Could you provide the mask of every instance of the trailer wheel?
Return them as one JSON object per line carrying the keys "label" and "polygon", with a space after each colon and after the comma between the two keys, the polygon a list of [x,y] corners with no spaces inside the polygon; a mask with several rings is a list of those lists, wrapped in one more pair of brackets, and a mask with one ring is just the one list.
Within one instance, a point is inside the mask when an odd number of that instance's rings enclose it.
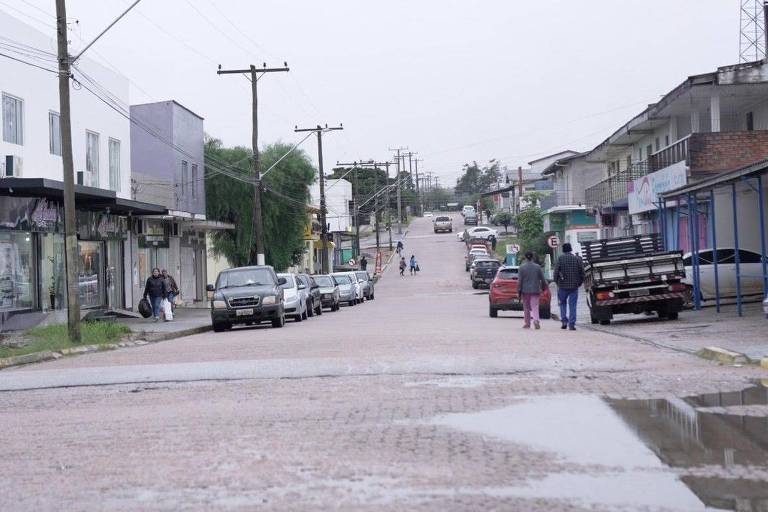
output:
{"label": "trailer wheel", "polygon": [[591,324],[593,324],[594,325],[599,323],[598,319],[593,316],[591,316]]}
{"label": "trailer wheel", "polygon": [[668,320],[678,320],[679,316],[679,313],[677,312],[668,312],[666,316]]}
{"label": "trailer wheel", "polygon": [[599,321],[600,325],[610,325],[611,321],[612,320],[608,319],[606,320],[601,320]]}

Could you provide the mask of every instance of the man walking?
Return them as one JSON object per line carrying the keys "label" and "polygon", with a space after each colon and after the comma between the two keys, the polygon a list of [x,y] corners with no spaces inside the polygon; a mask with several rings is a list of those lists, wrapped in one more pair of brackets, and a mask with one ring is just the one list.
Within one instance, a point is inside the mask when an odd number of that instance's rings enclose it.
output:
{"label": "man walking", "polygon": [[367,260],[365,256],[364,255],[360,258],[359,262],[359,266],[361,270],[367,270]]}
{"label": "man walking", "polygon": [[565,329],[576,330],[575,326],[576,320],[576,311],[578,296],[578,289],[584,281],[584,269],[582,261],[580,257],[572,253],[572,247],[570,243],[565,243],[562,247],[563,254],[558,259],[554,269],[554,275],[558,290],[558,300],[562,325],[560,329]]}
{"label": "man walking", "polygon": [[543,273],[541,266],[534,262],[533,254],[530,250],[525,253],[525,262],[518,268],[518,294],[523,305],[524,317],[524,328],[530,329],[532,319],[535,329],[540,329],[539,310],[540,294],[548,285]]}

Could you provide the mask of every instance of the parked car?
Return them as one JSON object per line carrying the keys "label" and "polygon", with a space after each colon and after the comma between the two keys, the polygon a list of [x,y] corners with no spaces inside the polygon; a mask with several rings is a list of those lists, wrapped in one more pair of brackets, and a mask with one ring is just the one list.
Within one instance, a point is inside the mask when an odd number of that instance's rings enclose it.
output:
{"label": "parked car", "polygon": [[[498,311],[505,310],[523,311],[523,305],[519,298],[517,289],[518,283],[518,266],[503,266],[498,269],[496,276],[491,283],[489,291],[489,316],[495,319],[498,315]],[[539,303],[539,314],[541,319],[549,319],[551,316],[550,304],[551,300],[551,294],[548,288],[541,293]]]}
{"label": "parked car", "polygon": [[464,225],[472,225],[477,226],[479,221],[478,222],[478,217],[476,213],[475,213],[473,209],[471,212],[467,212],[464,216]]}
{"label": "parked car", "polygon": [[331,274],[338,287],[340,296],[340,301],[352,306],[356,305],[358,301],[357,292],[357,284],[352,279],[349,273],[343,272],[345,273],[335,273]]}
{"label": "parked car", "polygon": [[338,311],[340,304],[340,294],[338,285],[332,276],[328,275],[315,275],[314,279],[319,288],[321,307],[329,308],[332,311]]}
{"label": "parked car", "polygon": [[281,285],[284,292],[285,312],[286,316],[291,316],[297,323],[308,318],[306,298],[304,292],[304,286],[293,274],[287,273],[282,273],[277,276],[284,279],[285,283]]}
{"label": "parked car", "polygon": [[433,213],[428,211],[426,212],[424,212],[424,217],[431,218],[433,217]]}
{"label": "parked car", "polygon": [[485,248],[473,248],[468,251],[467,257],[466,255],[465,260],[465,271],[469,271],[471,265],[476,257],[485,257],[490,256]]}
{"label": "parked car", "polygon": [[488,285],[489,287],[495,277],[497,272],[501,266],[499,261],[494,258],[483,258],[479,257],[474,260],[472,265],[475,269],[471,269],[470,276],[473,289],[478,289],[480,285]]}
{"label": "parked car", "polygon": [[436,216],[433,222],[433,227],[434,233],[443,232],[452,232],[453,225],[451,217],[447,216]]}
{"label": "parked car", "polygon": [[367,271],[357,271],[356,274],[363,287],[363,295],[366,300],[374,300],[374,284],[370,276]]}
{"label": "parked car", "polygon": [[206,289],[213,294],[211,305],[211,318],[213,330],[219,332],[230,329],[237,324],[251,325],[270,320],[273,327],[283,327],[285,323],[284,291],[282,287],[287,281],[277,275],[271,266],[252,266],[229,269],[219,273],[215,285],[208,284]]}
{"label": "parked car", "polygon": [[[763,286],[761,254],[740,248],[739,252],[741,297],[759,300],[763,297]],[[717,253],[717,266],[720,297],[726,299],[734,299],[737,293],[735,252],[733,248],[718,248]],[[711,248],[698,251],[701,299],[706,301],[715,299],[714,252]],[[693,275],[692,252],[683,255],[685,274],[683,282],[692,288],[693,284]]]}
{"label": "parked car", "polygon": [[492,228],[481,226],[468,229],[467,232],[470,238],[477,238],[487,240],[492,237],[498,237],[498,231]]}
{"label": "parked car", "polygon": [[297,276],[304,284],[307,287],[305,291],[307,291],[307,304],[308,316],[321,315],[322,313],[322,309],[319,286],[311,275],[304,273],[302,273]]}

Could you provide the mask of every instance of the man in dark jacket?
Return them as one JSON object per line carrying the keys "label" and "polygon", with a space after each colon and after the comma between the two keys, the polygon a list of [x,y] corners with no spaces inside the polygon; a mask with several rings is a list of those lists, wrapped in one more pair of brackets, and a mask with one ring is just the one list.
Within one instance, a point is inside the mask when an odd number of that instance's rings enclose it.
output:
{"label": "man in dark jacket", "polygon": [[367,270],[367,260],[365,256],[364,255],[360,258],[359,262],[359,266],[361,270]]}
{"label": "man in dark jacket", "polygon": [[562,247],[563,253],[558,259],[554,269],[554,273],[555,281],[558,287],[558,300],[560,311],[561,329],[566,329],[575,330],[576,316],[576,311],[578,296],[578,289],[584,281],[584,270],[583,263],[580,257],[572,253],[572,247],[570,243],[565,243]]}
{"label": "man in dark jacket", "polygon": [[146,299],[148,299],[152,306],[154,321],[156,322],[159,320],[160,316],[162,301],[168,297],[168,290],[167,281],[162,276],[159,268],[154,268],[152,271],[152,275],[147,279],[143,296]]}

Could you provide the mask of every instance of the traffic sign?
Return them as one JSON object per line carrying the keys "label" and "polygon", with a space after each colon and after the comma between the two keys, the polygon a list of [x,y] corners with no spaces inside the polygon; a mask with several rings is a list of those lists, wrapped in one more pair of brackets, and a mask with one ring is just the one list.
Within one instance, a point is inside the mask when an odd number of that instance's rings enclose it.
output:
{"label": "traffic sign", "polygon": [[506,253],[509,254],[515,254],[519,253],[520,249],[520,248],[519,244],[507,244],[506,247]]}
{"label": "traffic sign", "polygon": [[553,235],[548,238],[547,242],[549,247],[552,248],[557,248],[560,244],[560,240],[558,236],[557,235]]}

